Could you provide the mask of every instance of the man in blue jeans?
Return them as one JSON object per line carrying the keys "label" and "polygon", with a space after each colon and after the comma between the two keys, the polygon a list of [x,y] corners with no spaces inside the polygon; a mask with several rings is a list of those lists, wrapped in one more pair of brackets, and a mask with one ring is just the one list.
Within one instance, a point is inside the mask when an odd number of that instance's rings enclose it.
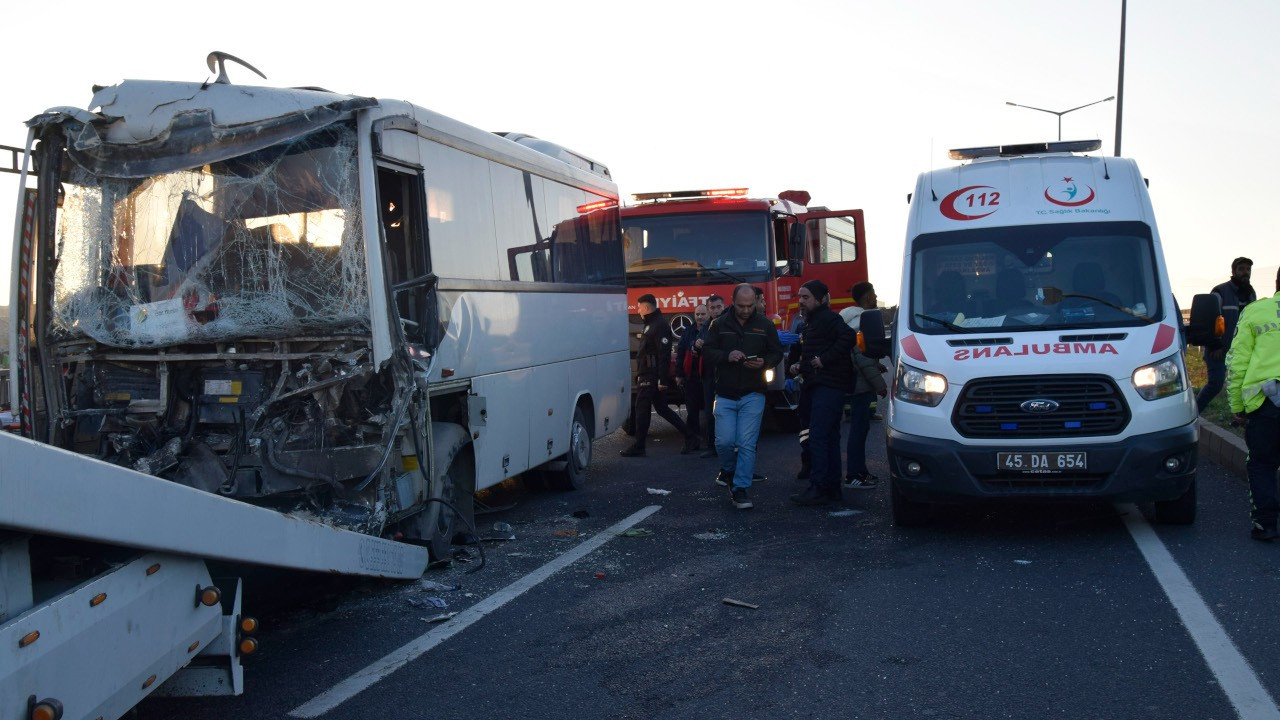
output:
{"label": "man in blue jeans", "polygon": [[757,308],[755,291],[749,283],[743,283],[734,288],[732,312],[724,313],[712,321],[701,349],[705,362],[714,366],[716,382],[714,408],[716,449],[720,464],[718,482],[729,484],[733,506],[740,510],[753,507],[748,492],[752,482],[758,437],[762,420],[766,387],[765,371],[778,365],[782,358],[782,350],[776,327]]}
{"label": "man in blue jeans", "polygon": [[854,389],[851,356],[856,334],[829,306],[828,288],[820,280],[812,280],[802,285],[796,296],[807,317],[801,337],[801,357],[790,369],[804,378],[802,393],[807,396],[808,413],[809,441],[811,458],[810,485],[803,491],[790,497],[791,501],[799,505],[817,505],[840,499],[841,454],[840,428],[845,396]]}

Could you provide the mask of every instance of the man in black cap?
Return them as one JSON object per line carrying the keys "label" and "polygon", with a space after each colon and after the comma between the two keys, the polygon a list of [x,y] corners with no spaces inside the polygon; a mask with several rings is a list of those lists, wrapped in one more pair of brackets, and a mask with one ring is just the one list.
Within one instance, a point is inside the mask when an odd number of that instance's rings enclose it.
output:
{"label": "man in black cap", "polygon": [[639,347],[637,353],[637,391],[634,409],[634,426],[635,432],[633,444],[619,453],[626,458],[646,455],[645,443],[653,409],[686,438],[681,454],[697,451],[700,446],[698,436],[692,433],[678,414],[668,406],[665,396],[665,390],[669,379],[674,336],[657,305],[655,297],[646,293],[637,299],[637,310],[644,322],[644,329],[639,335]]}
{"label": "man in black cap", "polygon": [[810,485],[802,492],[791,496],[792,502],[801,505],[816,505],[840,499],[841,459],[840,426],[845,396],[853,390],[853,372],[851,354],[855,340],[855,333],[840,316],[830,309],[828,288],[820,280],[812,280],[801,286],[796,296],[807,317],[801,339],[801,359],[790,369],[804,378],[803,392],[808,393],[809,423],[809,441],[811,457]]}
{"label": "man in black cap", "polygon": [[1235,334],[1239,316],[1242,308],[1258,299],[1250,283],[1253,260],[1240,256],[1231,263],[1232,275],[1230,280],[1213,288],[1212,293],[1219,296],[1221,303],[1221,310],[1225,323],[1225,331],[1222,337],[1214,340],[1203,348],[1203,355],[1207,373],[1206,384],[1196,397],[1197,409],[1200,413],[1223,388],[1226,376],[1225,356]]}

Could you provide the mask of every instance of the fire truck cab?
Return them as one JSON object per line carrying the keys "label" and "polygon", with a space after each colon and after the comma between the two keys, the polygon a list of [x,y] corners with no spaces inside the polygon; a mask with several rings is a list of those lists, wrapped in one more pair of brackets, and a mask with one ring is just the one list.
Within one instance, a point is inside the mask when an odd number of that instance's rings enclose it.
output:
{"label": "fire truck cab", "polygon": [[[867,278],[865,229],[862,209],[834,210],[808,206],[810,195],[804,191],[786,191],[773,198],[749,198],[745,188],[640,193],[632,196],[634,204],[621,209],[633,346],[642,323],[636,311],[636,298],[651,293],[677,337],[694,325],[693,311],[712,295],[721,295],[728,306],[734,286],[743,281],[763,290],[765,312],[782,331],[792,331],[799,307],[794,295],[805,281],[820,279],[832,289],[832,307],[837,310],[851,303],[847,289]],[[766,369],[770,390],[768,400],[773,416],[784,423],[793,415],[799,397],[785,387],[785,375],[781,367]]]}

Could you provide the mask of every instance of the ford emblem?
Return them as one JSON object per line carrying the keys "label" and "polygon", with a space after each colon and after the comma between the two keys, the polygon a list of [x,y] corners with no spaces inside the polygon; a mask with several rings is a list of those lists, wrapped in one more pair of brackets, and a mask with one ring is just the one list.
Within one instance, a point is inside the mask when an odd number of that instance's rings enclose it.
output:
{"label": "ford emblem", "polygon": [[1058,402],[1050,399],[1033,399],[1022,402],[1020,407],[1024,412],[1040,414],[1055,412],[1060,406]]}

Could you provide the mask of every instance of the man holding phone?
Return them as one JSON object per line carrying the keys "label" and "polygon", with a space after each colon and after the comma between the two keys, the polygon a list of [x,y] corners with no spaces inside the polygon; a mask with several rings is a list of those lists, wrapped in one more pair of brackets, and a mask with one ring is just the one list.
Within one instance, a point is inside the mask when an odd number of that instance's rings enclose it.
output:
{"label": "man holding phone", "polygon": [[756,453],[756,447],[765,405],[765,369],[775,367],[782,360],[782,350],[776,327],[757,308],[755,291],[749,283],[743,283],[734,288],[732,312],[723,314],[711,322],[702,350],[704,361],[715,365],[716,383],[714,409],[717,455],[720,461],[719,479],[729,484],[733,504],[739,510],[753,507],[748,492],[752,482]]}

